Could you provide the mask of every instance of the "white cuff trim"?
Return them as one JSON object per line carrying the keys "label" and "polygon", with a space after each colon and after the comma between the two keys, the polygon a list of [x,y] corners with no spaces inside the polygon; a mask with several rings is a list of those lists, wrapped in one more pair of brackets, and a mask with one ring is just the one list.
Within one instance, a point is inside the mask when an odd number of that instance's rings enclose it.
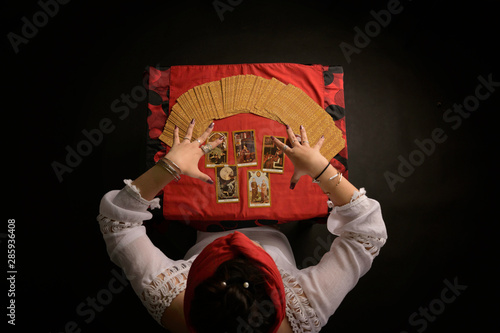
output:
{"label": "white cuff trim", "polygon": [[151,208],[150,209],[160,208],[161,206],[159,202],[160,198],[154,198],[154,199],[150,201],[146,200],[141,196],[140,191],[136,186],[132,184],[132,180],[128,179],[125,179],[124,182],[126,184],[125,189],[131,196],[142,204],[147,205]]}
{"label": "white cuff trim", "polygon": [[356,205],[363,200],[358,200],[359,198],[363,196],[367,193],[366,192],[365,188],[360,188],[360,190],[358,191],[354,191],[349,203],[346,204],[341,206],[335,206],[331,200],[327,200],[327,203],[328,207],[333,209],[332,213],[335,212],[339,211],[346,210]]}

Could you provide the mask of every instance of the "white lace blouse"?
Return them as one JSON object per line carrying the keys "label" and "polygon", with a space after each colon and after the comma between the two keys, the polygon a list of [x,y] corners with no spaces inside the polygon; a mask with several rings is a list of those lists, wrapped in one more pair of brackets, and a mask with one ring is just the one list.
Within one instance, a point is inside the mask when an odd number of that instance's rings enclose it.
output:
{"label": "white lace blouse", "polygon": [[[362,189],[353,195],[351,202],[343,206],[336,207],[328,200],[327,205],[333,208],[327,220],[327,230],[336,236],[329,251],[321,259],[318,264],[301,270],[297,268],[289,243],[285,235],[273,227],[257,227],[238,230],[261,245],[272,257],[280,271],[283,279],[287,301],[286,314],[294,333],[305,332],[319,332],[347,294],[370,268],[372,263],[387,239],[386,229],[382,217],[379,203],[365,195],[365,191]],[[126,186],[121,190],[110,191],[101,199],[100,212],[97,218],[111,260],[123,269],[134,290],[144,305],[157,322],[161,324],[161,317],[174,298],[185,290],[189,270],[193,261],[205,246],[217,238],[235,231],[211,233],[198,232],[197,242],[187,253],[183,260],[173,260],[169,258],[155,246],[147,236],[143,221],[151,219],[152,215],[147,209],[159,208],[158,198],[148,202],[142,198],[137,188],[131,184],[131,180],[125,180]]]}

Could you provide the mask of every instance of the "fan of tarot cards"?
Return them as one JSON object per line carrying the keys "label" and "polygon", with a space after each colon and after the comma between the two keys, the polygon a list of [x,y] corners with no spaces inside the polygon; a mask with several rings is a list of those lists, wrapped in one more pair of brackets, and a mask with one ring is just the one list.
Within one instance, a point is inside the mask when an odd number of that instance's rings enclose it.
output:
{"label": "fan of tarot cards", "polygon": [[325,134],[325,140],[321,152],[329,161],[344,148],[345,144],[341,131],[336,127],[332,118],[313,100],[299,88],[291,84],[285,84],[275,78],[267,79],[254,75],[236,75],[196,86],[180,96],[172,108],[160,138],[160,140],[172,147],[173,139],[173,131],[175,126],[179,126],[179,138],[184,136],[192,119],[196,119],[197,125],[193,131],[193,138],[199,137],[212,121],[243,113],[249,113],[277,121],[290,126],[295,133],[300,133],[299,126],[303,125],[307,130],[309,141],[313,144],[319,140],[321,136]]}

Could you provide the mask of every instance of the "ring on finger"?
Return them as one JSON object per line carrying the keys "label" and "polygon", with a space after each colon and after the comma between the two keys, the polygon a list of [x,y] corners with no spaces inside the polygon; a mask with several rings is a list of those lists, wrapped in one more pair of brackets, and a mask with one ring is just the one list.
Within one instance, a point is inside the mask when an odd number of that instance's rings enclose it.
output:
{"label": "ring on finger", "polygon": [[184,137],[183,140],[192,140],[188,137]]}
{"label": "ring on finger", "polygon": [[284,152],[285,150],[291,148],[287,145],[284,145],[283,150]]}
{"label": "ring on finger", "polygon": [[194,140],[196,141],[200,144],[202,144],[202,142],[198,139]]}
{"label": "ring on finger", "polygon": [[302,141],[302,143],[309,143],[309,141],[305,140],[306,141]]}
{"label": "ring on finger", "polygon": [[207,145],[203,145],[200,147],[203,151],[205,155],[206,154],[210,152],[213,148],[211,145],[212,144],[205,144]]}

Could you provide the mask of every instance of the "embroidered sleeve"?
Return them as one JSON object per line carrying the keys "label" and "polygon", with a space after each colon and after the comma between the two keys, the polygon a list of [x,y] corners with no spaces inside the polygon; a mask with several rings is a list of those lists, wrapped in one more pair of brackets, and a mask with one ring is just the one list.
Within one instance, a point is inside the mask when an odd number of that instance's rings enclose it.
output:
{"label": "embroidered sleeve", "polygon": [[386,243],[387,235],[385,225],[382,217],[379,203],[376,201],[367,197],[365,189],[361,187],[360,192],[356,191],[348,204],[341,206],[335,206],[328,200],[329,207],[333,208],[328,219],[327,228],[333,234],[358,243],[362,244],[367,251],[374,257],[378,255],[380,248]]}
{"label": "embroidered sleeve", "polygon": [[137,227],[142,225],[142,222],[127,222],[117,221],[107,217],[101,214],[99,214],[97,218],[98,223],[99,221],[100,229],[101,233],[104,235],[111,233],[115,233],[124,230],[124,229]]}
{"label": "embroidered sleeve", "polygon": [[327,228],[329,232],[337,236],[334,240],[328,252],[324,254],[319,263],[302,270],[298,273],[298,279],[312,307],[316,312],[322,327],[326,324],[346,296],[355,286],[361,277],[370,269],[374,259],[379,253],[381,248],[385,243],[387,236],[384,222],[382,216],[380,206],[378,202],[366,196],[364,188],[353,195],[351,202],[345,205],[333,207],[327,222]]}
{"label": "embroidered sleeve", "polygon": [[371,236],[353,232],[345,232],[340,236],[349,240],[355,241],[363,245],[364,249],[374,257],[378,255],[381,247],[386,243],[386,239],[379,237]]}
{"label": "embroidered sleeve", "polygon": [[297,279],[288,273],[280,269],[284,285],[287,303],[286,312],[287,317],[294,333],[314,333],[319,332],[321,328],[321,324],[315,311],[309,302],[305,293]]}
{"label": "embroidered sleeve", "polygon": [[174,299],[186,288],[188,274],[192,263],[192,261],[186,261],[174,265],[165,270],[154,279],[144,290],[141,296],[141,301],[153,318],[161,325],[162,325],[161,319],[167,307],[169,307]]}
{"label": "embroidered sleeve", "polygon": [[190,265],[183,260],[176,261],[169,258],[151,242],[142,223],[153,216],[147,209],[159,207],[158,200],[147,201],[141,197],[138,189],[126,180],[126,186],[121,190],[111,191],[105,194],[101,201],[99,212],[97,219],[105,242],[108,254],[112,262],[123,270],[134,291],[152,316],[160,323],[162,314],[172,301],[185,287],[185,283]]}

